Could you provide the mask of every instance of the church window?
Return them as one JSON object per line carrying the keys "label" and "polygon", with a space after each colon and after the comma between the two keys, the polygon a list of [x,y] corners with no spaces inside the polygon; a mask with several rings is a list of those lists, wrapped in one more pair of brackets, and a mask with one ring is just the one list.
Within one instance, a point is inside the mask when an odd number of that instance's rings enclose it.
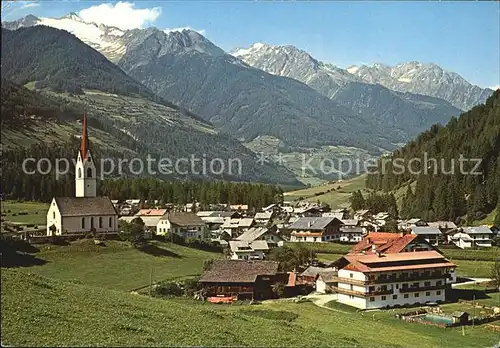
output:
{"label": "church window", "polygon": [[109,217],[109,227],[112,227],[112,217]]}
{"label": "church window", "polygon": [[92,168],[88,168],[87,171],[87,177],[90,178],[92,177]]}
{"label": "church window", "polygon": [[85,229],[85,219],[83,216],[81,220],[82,229]]}
{"label": "church window", "polygon": [[57,218],[56,217],[56,214],[54,210],[53,215],[53,219]]}
{"label": "church window", "polygon": [[81,168],[78,168],[78,178],[81,178],[82,177],[82,173]]}
{"label": "church window", "polygon": [[95,218],[91,217],[90,224],[90,228],[93,228],[94,226],[94,219]]}
{"label": "church window", "polygon": [[102,228],[103,226],[103,221],[102,217],[99,217],[99,228]]}

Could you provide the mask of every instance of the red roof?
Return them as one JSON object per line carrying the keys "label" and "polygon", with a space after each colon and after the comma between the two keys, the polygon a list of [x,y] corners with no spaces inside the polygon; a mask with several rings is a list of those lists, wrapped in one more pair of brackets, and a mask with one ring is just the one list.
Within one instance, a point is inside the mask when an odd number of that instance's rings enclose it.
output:
{"label": "red roof", "polygon": [[296,284],[296,280],[297,276],[295,272],[289,272],[289,276],[287,286],[294,287]]}
{"label": "red roof", "polygon": [[372,246],[375,246],[376,251],[382,251],[385,253],[392,253],[399,252],[405,248],[415,237],[413,234],[412,237],[403,236],[403,233],[377,232],[372,232],[367,234],[364,238],[353,247],[349,253],[350,254],[357,254],[363,252],[368,252],[372,251]]}
{"label": "red roof", "polygon": [[84,112],[82,131],[81,143],[80,148],[80,153],[83,161],[87,156],[88,148],[89,147],[88,144],[87,125],[86,112]]}
{"label": "red roof", "polygon": [[[456,265],[450,262],[437,252],[435,251],[423,251],[419,252],[405,252],[386,254],[349,254],[344,256],[344,259],[350,263],[343,269],[356,270],[363,272],[370,272],[419,269],[427,268],[456,267]],[[405,261],[409,261],[410,264],[400,264]],[[414,261],[420,261],[417,263]],[[428,262],[432,260],[433,262]]]}

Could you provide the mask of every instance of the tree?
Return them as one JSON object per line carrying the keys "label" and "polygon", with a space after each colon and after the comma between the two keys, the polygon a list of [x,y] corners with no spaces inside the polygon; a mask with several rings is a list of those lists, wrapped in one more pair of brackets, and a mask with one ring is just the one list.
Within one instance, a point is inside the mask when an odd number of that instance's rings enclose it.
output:
{"label": "tree", "polygon": [[144,245],[146,241],[144,237],[145,225],[143,221],[139,216],[129,223],[125,221],[120,221],[119,226],[122,232],[122,237],[131,242],[132,246],[137,247]]}
{"label": "tree", "polygon": [[281,282],[277,282],[272,285],[272,290],[275,295],[279,298],[283,296],[285,287],[285,284]]}
{"label": "tree", "polygon": [[351,209],[354,211],[357,211],[363,209],[365,206],[365,201],[362,194],[360,190],[353,192],[350,198]]}
{"label": "tree", "polygon": [[498,229],[500,229],[500,200],[496,210],[496,216],[494,222],[494,226]]}

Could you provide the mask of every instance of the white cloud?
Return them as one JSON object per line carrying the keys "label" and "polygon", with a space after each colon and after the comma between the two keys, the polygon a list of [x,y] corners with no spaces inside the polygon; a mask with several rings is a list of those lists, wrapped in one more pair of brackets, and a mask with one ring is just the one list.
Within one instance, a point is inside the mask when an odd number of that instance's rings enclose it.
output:
{"label": "white cloud", "polygon": [[487,88],[489,88],[493,90],[495,90],[500,89],[500,85],[495,85],[497,86],[491,86]]}
{"label": "white cloud", "polygon": [[81,10],[78,14],[85,22],[93,22],[97,24],[103,24],[109,26],[114,26],[125,30],[127,29],[142,28],[146,25],[155,21],[161,15],[161,7],[145,8],[135,8],[135,4],[130,2],[123,2],[121,1],[115,4],[105,3],[89,7],[89,8]]}
{"label": "white cloud", "polygon": [[21,9],[31,8],[40,6],[40,3],[36,2],[32,2],[27,1],[23,2],[22,3],[22,4],[20,8]]}
{"label": "white cloud", "polygon": [[169,33],[175,31],[190,30],[195,31],[202,35],[205,35],[206,31],[205,29],[201,29],[201,30],[191,28],[191,27],[188,26],[186,27],[170,28],[164,29],[164,32],[168,34]]}

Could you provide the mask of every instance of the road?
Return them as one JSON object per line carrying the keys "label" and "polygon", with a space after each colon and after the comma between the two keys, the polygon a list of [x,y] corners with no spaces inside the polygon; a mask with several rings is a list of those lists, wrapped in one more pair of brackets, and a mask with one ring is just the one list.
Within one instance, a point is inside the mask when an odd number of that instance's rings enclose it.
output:
{"label": "road", "polygon": [[493,279],[487,278],[467,278],[471,280],[465,282],[452,284],[452,288],[456,288],[461,286],[464,285],[468,285],[477,284],[490,281]]}

